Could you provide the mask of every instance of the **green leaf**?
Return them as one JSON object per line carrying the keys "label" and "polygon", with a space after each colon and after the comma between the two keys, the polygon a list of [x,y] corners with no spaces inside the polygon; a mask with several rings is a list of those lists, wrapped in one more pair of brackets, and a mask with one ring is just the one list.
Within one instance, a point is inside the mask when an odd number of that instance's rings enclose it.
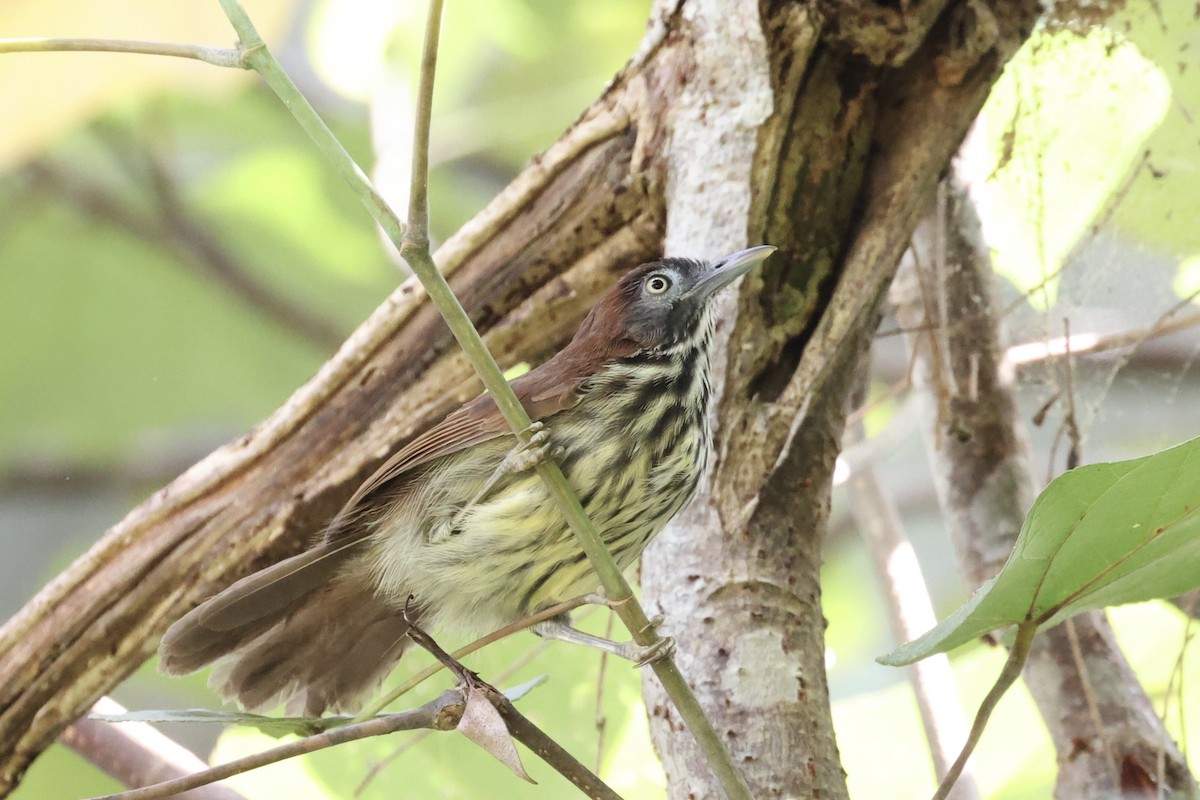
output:
{"label": "green leaf", "polygon": [[1087,609],[1175,596],[1200,586],[1200,442],[1198,438],[1159,453],[1134,460],[1085,466],[1060,476],[1038,497],[1025,521],[1013,551],[1001,572],[977,591],[968,602],[926,634],[879,659],[884,664],[903,665],[935,653],[947,651],[995,629],[1029,620],[1048,626]]}
{"label": "green leaf", "polygon": [[116,715],[90,714],[91,719],[110,723],[131,722],[160,723],[193,723],[237,725],[255,728],[268,735],[278,738],[290,734],[309,735],[350,722],[355,718],[349,716],[307,717],[272,717],[246,713],[213,711],[205,709],[194,709],[174,710],[167,709],[134,711]]}
{"label": "green leaf", "polygon": [[[102,714],[89,715],[90,719],[112,723],[132,722],[155,723],[190,723],[235,725],[254,728],[268,735],[277,738],[292,734],[309,735],[353,722],[356,718],[352,716],[334,715],[319,717],[274,717],[242,712],[228,712],[194,708],[181,710],[167,709],[132,711],[114,715]],[[548,676],[543,675],[503,691],[510,701],[515,702],[548,680]],[[376,716],[385,717],[394,712],[385,712]]]}
{"label": "green leaf", "polygon": [[503,690],[503,694],[512,702],[516,702],[523,698],[529,692],[545,683],[549,679],[549,675],[544,674],[510,688]]}

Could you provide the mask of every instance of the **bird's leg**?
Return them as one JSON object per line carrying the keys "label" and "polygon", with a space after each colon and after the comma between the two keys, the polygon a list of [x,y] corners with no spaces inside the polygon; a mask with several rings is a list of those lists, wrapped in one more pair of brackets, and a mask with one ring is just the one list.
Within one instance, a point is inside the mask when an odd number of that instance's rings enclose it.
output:
{"label": "bird's leg", "polygon": [[457,529],[462,518],[470,508],[482,502],[504,478],[530,470],[546,460],[550,456],[556,456],[562,453],[563,448],[549,446],[550,433],[542,422],[536,421],[527,429],[531,434],[530,439],[513,447],[472,499],[457,512],[450,522],[449,529]]}
{"label": "bird's leg", "polygon": [[[654,644],[649,646],[640,645],[635,642],[617,642],[580,631],[570,626],[569,615],[563,614],[533,626],[531,631],[544,638],[558,640],[591,647],[633,662],[637,666],[644,666],[667,656],[675,650],[675,641],[670,637],[663,637]],[[652,629],[662,622],[661,617],[651,621]]]}

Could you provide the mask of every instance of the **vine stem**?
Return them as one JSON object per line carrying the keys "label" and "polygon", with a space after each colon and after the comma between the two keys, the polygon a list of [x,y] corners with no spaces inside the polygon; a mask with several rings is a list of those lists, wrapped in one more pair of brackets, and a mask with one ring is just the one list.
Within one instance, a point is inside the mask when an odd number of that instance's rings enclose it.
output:
{"label": "vine stem", "polygon": [[[523,442],[528,440],[531,421],[504,378],[503,374],[430,255],[427,230],[428,146],[433,87],[443,0],[430,0],[416,113],[409,227],[408,231],[363,173],[273,57],[238,0],[218,0],[239,37],[245,64],[258,72],[400,250],[481,378],[516,437]],[[556,462],[549,459],[536,468],[596,572],[610,604],[640,646],[655,645],[661,640]],[[654,671],[730,800],[753,800],[748,786],[674,661],[669,655],[651,663]]]}

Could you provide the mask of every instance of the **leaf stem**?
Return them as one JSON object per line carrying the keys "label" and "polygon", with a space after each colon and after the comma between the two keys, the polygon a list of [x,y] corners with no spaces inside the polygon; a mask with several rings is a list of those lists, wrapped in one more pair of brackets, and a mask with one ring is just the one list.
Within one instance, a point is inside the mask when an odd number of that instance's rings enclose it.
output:
{"label": "leaf stem", "polygon": [[1010,649],[1008,658],[994,684],[982,701],[974,719],[971,729],[959,755],[946,774],[933,797],[933,800],[945,800],[963,771],[967,761],[977,745],[992,713],[1002,697],[1018,678],[1027,660],[1033,639],[1039,628],[1037,620],[1027,620],[1018,624],[1015,639]]}
{"label": "leaf stem", "polygon": [[[527,442],[531,420],[505,380],[500,369],[429,253],[426,206],[429,129],[437,45],[443,0],[431,0],[425,36],[425,51],[417,105],[410,215],[410,235],[404,236],[404,226],[269,52],[238,0],[220,0],[220,5],[237,32],[248,65],[259,72],[398,248],[425,288],[518,439]],[[638,644],[649,647],[660,639],[556,462],[548,460],[536,468],[558,508],[577,537],[601,583],[610,604]],[[751,791],[674,661],[669,656],[653,662],[652,667],[730,800],[751,800]]]}

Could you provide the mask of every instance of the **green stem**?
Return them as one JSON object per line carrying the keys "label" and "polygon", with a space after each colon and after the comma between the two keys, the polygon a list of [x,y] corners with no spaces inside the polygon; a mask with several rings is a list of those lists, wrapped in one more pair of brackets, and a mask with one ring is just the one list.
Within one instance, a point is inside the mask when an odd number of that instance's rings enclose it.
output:
{"label": "green stem", "polygon": [[[238,0],[220,0],[221,6],[238,34],[247,64],[261,75],[395,244],[424,287],[518,439],[527,442],[531,420],[508,385],[500,369],[429,253],[426,213],[427,160],[430,112],[442,0],[431,0],[417,110],[413,166],[410,235],[405,237],[403,225],[269,52]],[[661,641],[556,462],[546,461],[536,469],[588,557],[613,608],[638,644],[649,647]],[[652,662],[652,667],[730,800],[751,800],[751,792],[716,731],[670,656]]]}
{"label": "green stem", "polygon": [[1018,678],[1027,660],[1034,637],[1039,628],[1037,621],[1028,620],[1018,625],[1014,643],[1010,649],[1008,658],[998,678],[981,703],[968,736],[958,757],[943,779],[932,800],[945,800],[964,769],[967,761],[977,745],[992,713],[1002,697]]}
{"label": "green stem", "polygon": [[131,53],[169,56],[198,60],[215,66],[244,69],[249,67],[242,61],[243,54],[242,50],[186,44],[123,40],[77,38],[22,38],[18,39],[0,39],[0,53],[81,51]]}

